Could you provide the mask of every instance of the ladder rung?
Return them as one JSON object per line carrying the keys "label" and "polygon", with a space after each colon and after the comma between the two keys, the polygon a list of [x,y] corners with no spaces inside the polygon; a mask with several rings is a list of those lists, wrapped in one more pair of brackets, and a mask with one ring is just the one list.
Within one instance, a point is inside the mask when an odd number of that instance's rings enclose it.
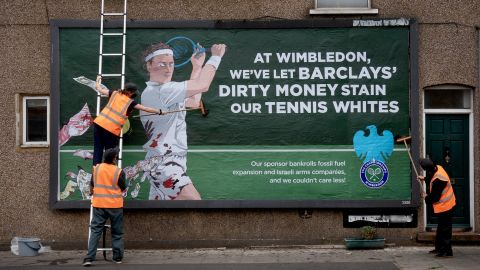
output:
{"label": "ladder rung", "polygon": [[126,15],[126,13],[103,13],[104,16],[121,16]]}
{"label": "ladder rung", "polygon": [[112,251],[112,248],[97,248],[97,251]]}
{"label": "ladder rung", "polygon": [[99,55],[106,56],[121,56],[124,54],[120,53],[103,53]]}
{"label": "ladder rung", "polygon": [[122,36],[125,34],[123,33],[104,33],[101,35],[108,36]]}
{"label": "ladder rung", "polygon": [[106,77],[120,77],[123,75],[121,74],[101,74],[101,76]]}

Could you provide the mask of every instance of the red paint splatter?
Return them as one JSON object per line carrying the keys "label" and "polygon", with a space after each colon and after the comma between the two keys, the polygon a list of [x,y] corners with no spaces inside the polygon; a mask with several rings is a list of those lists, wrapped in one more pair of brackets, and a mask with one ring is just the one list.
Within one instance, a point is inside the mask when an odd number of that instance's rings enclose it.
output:
{"label": "red paint splatter", "polygon": [[163,183],[164,188],[172,188],[174,184],[174,182],[173,178],[168,178],[170,179],[165,180]]}
{"label": "red paint splatter", "polygon": [[153,140],[151,144],[149,146],[153,148],[157,147],[158,145],[158,144],[157,140]]}
{"label": "red paint splatter", "polygon": [[155,138],[150,145],[150,147],[154,148],[158,146],[158,140],[162,135],[162,133],[160,133],[156,136],[156,140]]}

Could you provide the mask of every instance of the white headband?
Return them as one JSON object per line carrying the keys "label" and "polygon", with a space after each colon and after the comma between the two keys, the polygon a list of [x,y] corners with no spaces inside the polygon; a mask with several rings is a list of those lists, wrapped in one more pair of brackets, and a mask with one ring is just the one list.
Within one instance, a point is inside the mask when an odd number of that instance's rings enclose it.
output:
{"label": "white headband", "polygon": [[164,54],[165,55],[172,55],[173,57],[173,51],[170,49],[160,49],[151,53],[145,57],[145,62],[149,61],[150,60],[156,56]]}

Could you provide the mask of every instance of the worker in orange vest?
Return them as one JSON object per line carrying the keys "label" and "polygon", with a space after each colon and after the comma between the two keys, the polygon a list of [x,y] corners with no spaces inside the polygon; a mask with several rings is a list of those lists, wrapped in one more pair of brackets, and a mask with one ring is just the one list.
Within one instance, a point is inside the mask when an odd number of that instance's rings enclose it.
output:
{"label": "worker in orange vest", "polygon": [[91,234],[89,239],[87,256],[84,259],[83,266],[89,266],[95,260],[98,242],[101,236],[105,223],[109,218],[111,222],[112,252],[112,258],[114,262],[118,263],[122,262],[124,250],[123,237],[123,205],[124,203],[123,192],[126,188],[125,175],[123,171],[115,164],[118,157],[119,149],[117,148],[106,149],[104,156],[104,162],[95,166],[93,172],[93,180],[91,181],[92,195],[92,219],[90,225]]}
{"label": "worker in orange vest", "polygon": [[120,90],[110,90],[104,87],[101,83],[101,76],[97,76],[96,85],[96,89],[101,95],[109,96],[109,100],[107,104],[100,113],[94,120],[94,143],[93,166],[101,162],[103,151],[110,148],[113,148],[119,145],[120,134],[123,126],[132,110],[136,109],[151,113],[161,114],[161,110],[149,107],[147,107],[137,103],[134,99],[137,95],[138,89],[136,85],[132,83],[128,83],[124,85],[124,89]]}
{"label": "worker in orange vest", "polygon": [[453,209],[456,203],[456,199],[450,178],[443,167],[439,165],[435,165],[432,160],[426,158],[420,160],[420,165],[426,172],[426,176],[418,176],[418,179],[422,181],[430,181],[429,191],[428,196],[426,193],[422,192],[426,204],[431,204],[433,208],[434,213],[438,218],[438,223],[435,240],[435,249],[431,250],[430,253],[436,254],[437,257],[453,256],[452,246],[451,242],[452,238],[452,225]]}

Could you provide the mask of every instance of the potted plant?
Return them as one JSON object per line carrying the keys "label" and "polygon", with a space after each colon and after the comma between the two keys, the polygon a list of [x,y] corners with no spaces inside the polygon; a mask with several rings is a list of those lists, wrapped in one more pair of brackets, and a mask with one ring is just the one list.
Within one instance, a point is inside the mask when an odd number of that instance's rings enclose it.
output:
{"label": "potted plant", "polygon": [[347,249],[367,249],[380,248],[384,248],[385,242],[385,238],[377,237],[377,229],[372,226],[364,226],[360,228],[360,237],[352,238],[345,238],[345,244]]}

